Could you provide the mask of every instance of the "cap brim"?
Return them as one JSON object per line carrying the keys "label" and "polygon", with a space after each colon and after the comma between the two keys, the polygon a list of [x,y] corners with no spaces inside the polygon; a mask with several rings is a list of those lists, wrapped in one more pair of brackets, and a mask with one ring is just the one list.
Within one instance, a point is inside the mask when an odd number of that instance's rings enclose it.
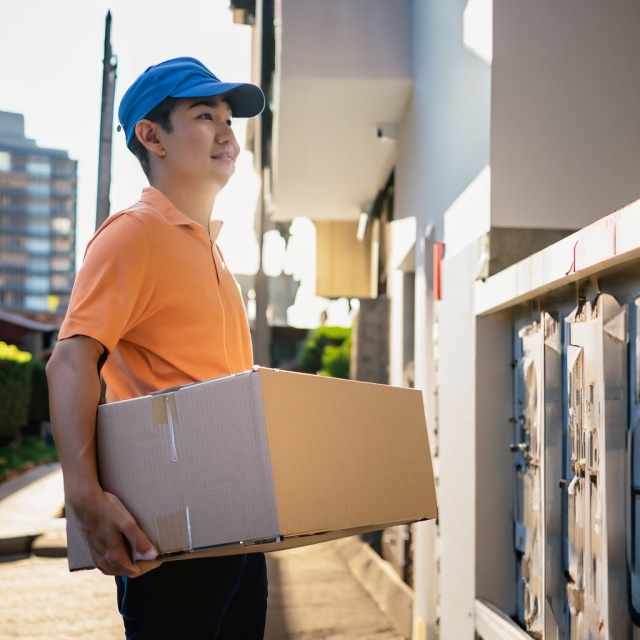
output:
{"label": "cap brim", "polygon": [[227,94],[227,99],[232,110],[234,117],[249,118],[259,115],[265,107],[265,98],[261,89],[256,85],[248,83],[227,83],[206,81],[183,90],[171,93],[170,97],[179,98],[187,98],[206,97]]}

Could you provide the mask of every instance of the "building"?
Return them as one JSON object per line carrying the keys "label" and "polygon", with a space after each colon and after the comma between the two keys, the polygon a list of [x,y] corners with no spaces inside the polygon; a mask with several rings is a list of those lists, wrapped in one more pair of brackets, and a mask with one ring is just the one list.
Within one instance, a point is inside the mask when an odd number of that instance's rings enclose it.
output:
{"label": "building", "polygon": [[640,638],[640,554],[638,409],[640,277],[640,180],[640,52],[633,35],[640,25],[640,5],[634,0],[618,0],[605,4],[580,0],[523,2],[494,0],[246,0],[234,3],[238,18],[255,25],[257,76],[268,91],[271,110],[258,128],[263,151],[261,168],[270,218],[284,223],[295,214],[313,219],[318,227],[318,276],[336,297],[365,277],[364,298],[389,303],[389,383],[422,388],[438,489],[439,519],[386,534],[390,560],[413,588],[413,640]]}
{"label": "building", "polygon": [[24,137],[24,116],[16,113],[0,112],[0,307],[8,311],[31,314],[65,314],[75,275],[75,235],[77,162],[68,158],[67,151],[39,148],[35,141]]}

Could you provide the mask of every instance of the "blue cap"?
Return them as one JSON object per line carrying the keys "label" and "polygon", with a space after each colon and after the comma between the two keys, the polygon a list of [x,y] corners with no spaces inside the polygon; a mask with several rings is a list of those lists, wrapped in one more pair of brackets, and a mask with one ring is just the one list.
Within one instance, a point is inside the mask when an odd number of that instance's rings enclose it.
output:
{"label": "blue cap", "polygon": [[134,135],[135,125],[167,97],[182,98],[210,97],[224,93],[235,117],[252,117],[260,114],[265,107],[265,97],[259,86],[246,83],[223,83],[206,67],[199,61],[190,57],[179,57],[149,67],[136,79],[123,96],[118,113],[120,123],[125,132],[127,146]]}

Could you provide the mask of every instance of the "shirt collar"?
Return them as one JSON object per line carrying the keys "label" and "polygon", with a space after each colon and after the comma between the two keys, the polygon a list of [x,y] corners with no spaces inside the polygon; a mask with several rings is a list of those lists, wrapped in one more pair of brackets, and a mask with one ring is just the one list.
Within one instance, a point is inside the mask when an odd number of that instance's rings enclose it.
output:
{"label": "shirt collar", "polygon": [[[177,225],[188,225],[195,228],[200,227],[200,225],[178,210],[168,198],[160,191],[151,186],[143,189],[141,201],[157,210],[170,224]],[[217,220],[211,220],[209,223],[209,231],[212,241],[216,242],[223,225],[223,221]]]}

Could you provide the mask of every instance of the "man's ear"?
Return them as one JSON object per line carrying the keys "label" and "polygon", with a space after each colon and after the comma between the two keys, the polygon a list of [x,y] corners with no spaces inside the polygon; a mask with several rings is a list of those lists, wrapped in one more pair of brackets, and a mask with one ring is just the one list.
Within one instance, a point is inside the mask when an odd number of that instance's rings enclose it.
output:
{"label": "man's ear", "polygon": [[150,152],[161,158],[165,157],[166,152],[162,143],[159,124],[148,120],[144,119],[136,122],[134,133],[142,145]]}

